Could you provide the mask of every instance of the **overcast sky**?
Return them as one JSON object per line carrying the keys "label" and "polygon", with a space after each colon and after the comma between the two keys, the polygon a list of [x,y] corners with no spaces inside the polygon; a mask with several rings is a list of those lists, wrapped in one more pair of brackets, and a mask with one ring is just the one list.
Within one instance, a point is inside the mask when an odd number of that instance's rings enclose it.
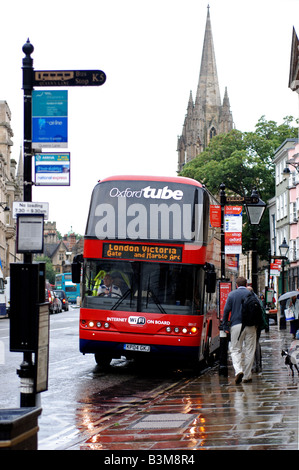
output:
{"label": "overcast sky", "polygon": [[261,115],[280,123],[286,115],[298,116],[298,95],[288,88],[292,32],[293,25],[299,35],[299,0],[173,0],[53,0],[42,5],[40,1],[30,0],[23,2],[12,0],[1,5],[1,54],[0,99],[7,101],[12,113],[12,128],[14,133],[12,157],[18,160],[23,134],[22,47],[28,37],[35,48],[32,55],[35,70],[69,70],[102,69],[107,75],[106,83],[100,87],[69,87],[69,142],[67,150],[71,152],[71,187],[34,187],[33,201],[50,203],[50,221],[56,221],[58,230],[63,234],[73,229],[77,233],[84,233],[92,189],[99,179],[116,174],[177,175],[177,136],[181,134],[190,91],[195,97],[199,74],[208,3],[209,3],[221,98],[227,85],[235,127],[242,131],[252,131]]}

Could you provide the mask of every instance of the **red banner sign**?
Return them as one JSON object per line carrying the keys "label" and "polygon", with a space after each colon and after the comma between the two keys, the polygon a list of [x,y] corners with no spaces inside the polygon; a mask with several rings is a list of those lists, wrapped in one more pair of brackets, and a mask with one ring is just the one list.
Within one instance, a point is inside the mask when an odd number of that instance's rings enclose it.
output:
{"label": "red banner sign", "polygon": [[221,227],[221,206],[219,205],[211,205],[210,208],[210,222],[212,227]]}

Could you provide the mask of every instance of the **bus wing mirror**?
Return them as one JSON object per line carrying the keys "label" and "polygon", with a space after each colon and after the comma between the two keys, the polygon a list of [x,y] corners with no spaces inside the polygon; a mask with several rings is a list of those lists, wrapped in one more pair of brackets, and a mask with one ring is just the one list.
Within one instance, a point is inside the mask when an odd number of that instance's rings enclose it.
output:
{"label": "bus wing mirror", "polygon": [[206,263],[204,267],[205,271],[205,278],[206,292],[209,293],[215,293],[216,289],[216,274],[214,265],[210,264],[211,263]]}
{"label": "bus wing mirror", "polygon": [[80,283],[81,268],[81,264],[79,263],[72,263],[72,282],[76,284]]}
{"label": "bus wing mirror", "polygon": [[80,257],[76,257],[75,256],[74,261],[71,266],[72,266],[72,282],[78,284],[80,283],[81,275],[81,259],[78,258]]}
{"label": "bus wing mirror", "polygon": [[216,272],[208,272],[206,276],[206,289],[207,293],[215,293],[216,289]]}

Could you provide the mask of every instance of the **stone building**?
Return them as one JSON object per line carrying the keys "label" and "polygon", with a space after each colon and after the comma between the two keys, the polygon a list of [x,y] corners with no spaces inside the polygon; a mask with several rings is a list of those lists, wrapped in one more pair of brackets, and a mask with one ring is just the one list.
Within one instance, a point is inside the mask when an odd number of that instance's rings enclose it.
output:
{"label": "stone building", "polygon": [[178,139],[178,172],[180,172],[185,164],[193,159],[206,148],[212,137],[218,134],[226,133],[233,129],[233,120],[227,90],[226,88],[222,103],[221,101],[217,71],[213,40],[210,17],[210,12],[208,7],[200,71],[195,103],[191,91],[190,93],[186,116],[184,121],[182,134]]}
{"label": "stone building", "polygon": [[[13,201],[23,201],[23,158],[22,149],[20,150],[18,163],[12,156],[13,134],[11,126],[11,112],[7,102],[0,100],[0,267],[5,278],[10,275],[10,263],[19,262],[23,261],[22,255],[16,253],[16,221],[13,217]],[[59,240],[56,227],[56,222],[45,221],[44,230],[44,254],[51,259],[54,269],[58,273],[67,272],[71,271],[71,262],[76,253],[83,253],[83,240],[76,240],[75,234],[71,233],[63,237],[63,240]]]}
{"label": "stone building", "polygon": [[54,271],[57,273],[71,272],[71,264],[75,255],[83,253],[83,238],[76,240],[76,235],[71,231],[67,234],[64,235],[62,239],[59,239],[55,222],[46,221],[44,225],[44,255],[51,259]]}
{"label": "stone building", "polygon": [[11,111],[6,101],[0,101],[0,256],[4,278],[10,275],[10,263],[21,261],[21,255],[16,254],[16,223],[12,216],[13,201],[23,201],[23,168],[22,151],[20,151],[18,166],[16,160],[12,158],[12,151],[13,141],[12,143],[13,132],[11,126]]}

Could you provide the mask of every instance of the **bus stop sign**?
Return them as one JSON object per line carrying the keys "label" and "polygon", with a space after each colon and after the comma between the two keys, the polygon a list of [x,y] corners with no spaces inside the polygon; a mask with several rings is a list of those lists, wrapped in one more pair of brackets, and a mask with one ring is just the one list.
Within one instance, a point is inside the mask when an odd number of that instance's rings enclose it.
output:
{"label": "bus stop sign", "polygon": [[104,72],[100,70],[79,70],[57,71],[34,71],[33,86],[93,86],[99,86],[104,84],[106,80],[106,76]]}

